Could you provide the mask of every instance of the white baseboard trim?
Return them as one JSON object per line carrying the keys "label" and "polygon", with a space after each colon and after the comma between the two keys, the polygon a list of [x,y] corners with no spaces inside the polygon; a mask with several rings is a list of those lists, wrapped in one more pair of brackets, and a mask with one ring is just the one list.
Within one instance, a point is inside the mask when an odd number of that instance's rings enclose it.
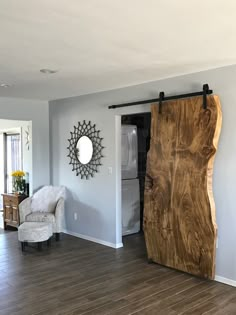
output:
{"label": "white baseboard trim", "polygon": [[214,280],[228,285],[236,287],[236,281],[234,280],[229,279],[224,277],[218,276],[216,275]]}
{"label": "white baseboard trim", "polygon": [[62,231],[66,234],[67,234],[80,238],[90,241],[100,244],[117,249],[123,247],[123,243],[112,243],[102,240],[92,237],[82,234],[75,232],[74,232],[67,230]]}

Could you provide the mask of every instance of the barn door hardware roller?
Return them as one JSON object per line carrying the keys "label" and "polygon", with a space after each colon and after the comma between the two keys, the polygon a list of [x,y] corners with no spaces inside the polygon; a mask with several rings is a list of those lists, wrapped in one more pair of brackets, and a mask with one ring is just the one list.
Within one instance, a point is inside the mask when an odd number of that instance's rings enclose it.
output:
{"label": "barn door hardware roller", "polygon": [[204,84],[203,87],[203,108],[206,109],[207,107],[207,94],[211,94],[209,92],[209,88],[208,84]]}
{"label": "barn door hardware roller", "polygon": [[213,90],[210,90],[208,84],[204,84],[203,86],[203,90],[199,92],[195,92],[186,94],[175,95],[171,96],[165,96],[164,92],[160,92],[159,97],[159,98],[145,100],[127,103],[122,104],[112,105],[107,108],[112,109],[119,108],[123,107],[139,105],[151,103],[159,103],[159,113],[163,112],[162,111],[162,107],[163,101],[185,98],[197,96],[203,96],[203,108],[206,109],[207,107],[207,95],[209,95],[213,93]]}
{"label": "barn door hardware roller", "polygon": [[159,95],[159,114],[163,113],[162,112],[162,103],[164,100],[164,96],[165,98],[164,92],[160,92]]}

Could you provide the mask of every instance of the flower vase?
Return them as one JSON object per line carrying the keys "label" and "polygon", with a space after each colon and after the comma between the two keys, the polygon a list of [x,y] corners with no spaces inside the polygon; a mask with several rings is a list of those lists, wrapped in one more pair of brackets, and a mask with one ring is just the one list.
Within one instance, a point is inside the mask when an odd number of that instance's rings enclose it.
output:
{"label": "flower vase", "polygon": [[14,176],[13,183],[13,189],[15,194],[23,194],[25,190],[25,181],[22,176],[16,176],[15,178]]}

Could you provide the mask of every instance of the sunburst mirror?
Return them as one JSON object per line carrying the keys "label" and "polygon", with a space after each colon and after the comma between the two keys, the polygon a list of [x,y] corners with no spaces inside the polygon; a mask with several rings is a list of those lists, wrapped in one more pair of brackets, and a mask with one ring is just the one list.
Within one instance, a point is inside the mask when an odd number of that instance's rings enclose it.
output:
{"label": "sunburst mirror", "polygon": [[74,126],[73,132],[70,132],[71,136],[69,140],[69,145],[67,148],[69,151],[68,157],[70,158],[70,162],[68,163],[72,165],[72,171],[76,171],[76,176],[80,175],[82,179],[89,179],[89,177],[93,177],[94,173],[98,172],[98,169],[101,164],[101,160],[103,156],[102,153],[103,148],[102,143],[103,138],[100,137],[100,130],[96,130],[96,126],[91,124],[91,121],[87,122],[85,120],[82,122],[78,122],[78,126]]}

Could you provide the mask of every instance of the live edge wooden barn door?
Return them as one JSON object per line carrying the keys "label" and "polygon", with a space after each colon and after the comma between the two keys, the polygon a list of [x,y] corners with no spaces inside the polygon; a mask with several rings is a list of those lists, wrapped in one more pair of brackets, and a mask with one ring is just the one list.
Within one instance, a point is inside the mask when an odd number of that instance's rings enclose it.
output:
{"label": "live edge wooden barn door", "polygon": [[218,142],[221,126],[221,111],[219,97],[210,94],[207,98],[207,109],[203,109],[203,100],[201,96],[192,98],[176,100],[162,103],[162,114],[158,114],[158,104],[152,104],[151,143],[147,158],[147,166],[145,188],[144,217],[144,231],[148,257],[152,261],[199,276],[213,279],[215,272],[215,253],[217,233],[217,228],[215,216],[215,208],[212,189],[213,162]]}

